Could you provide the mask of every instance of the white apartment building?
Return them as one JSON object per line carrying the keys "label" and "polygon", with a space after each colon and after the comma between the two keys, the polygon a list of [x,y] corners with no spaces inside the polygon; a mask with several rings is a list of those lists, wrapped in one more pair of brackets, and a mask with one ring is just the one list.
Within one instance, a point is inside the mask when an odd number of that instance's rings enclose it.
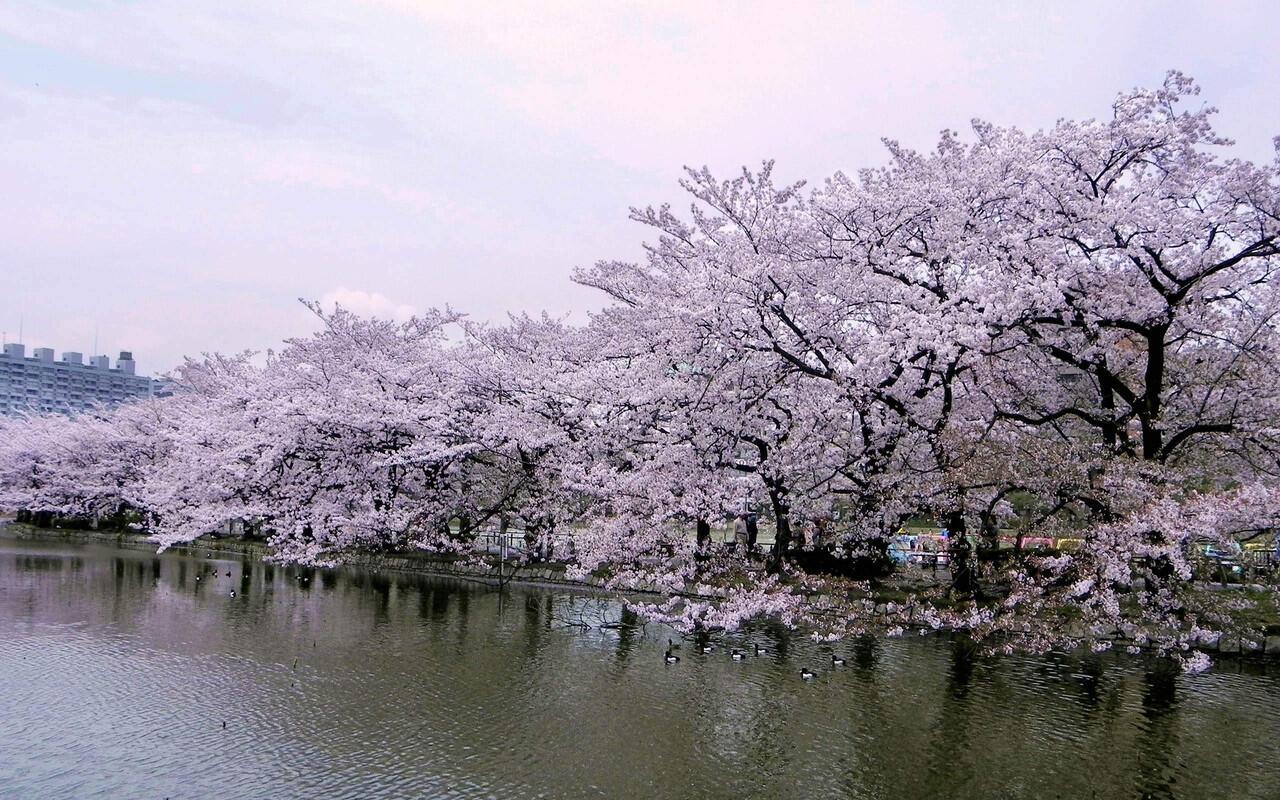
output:
{"label": "white apartment building", "polygon": [[55,352],[49,348],[34,348],[31,358],[25,355],[25,344],[5,344],[0,359],[0,415],[20,413],[70,413],[96,406],[111,406],[135,398],[152,396],[162,393],[162,382],[134,374],[136,367],[131,352],[122,351],[113,368],[107,355],[92,356],[87,365],[81,352],[64,352],[61,360],[55,360]]}

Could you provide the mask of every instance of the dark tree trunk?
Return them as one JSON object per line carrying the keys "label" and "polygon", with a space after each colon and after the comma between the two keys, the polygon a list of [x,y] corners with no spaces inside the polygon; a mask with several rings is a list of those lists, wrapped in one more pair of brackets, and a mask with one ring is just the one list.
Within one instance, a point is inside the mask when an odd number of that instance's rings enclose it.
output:
{"label": "dark tree trunk", "polygon": [[777,570],[789,554],[792,536],[789,517],[789,508],[786,489],[775,485],[770,487],[770,496],[776,523],[775,543],[771,555],[769,566],[770,570]]}
{"label": "dark tree trunk", "polygon": [[1142,431],[1143,458],[1147,460],[1158,460],[1162,457],[1163,439],[1160,424],[1161,403],[1165,368],[1165,339],[1169,326],[1165,324],[1155,326],[1147,333],[1148,357],[1145,373],[1145,384],[1144,401],[1140,416]]}
{"label": "dark tree trunk", "polygon": [[708,521],[700,518],[696,522],[696,542],[698,557],[705,557],[708,548],[711,542],[711,528]]}
{"label": "dark tree trunk", "polygon": [[952,511],[948,518],[950,567],[952,572],[952,588],[954,593],[961,595],[972,595],[976,588],[976,578],[973,569],[965,519],[962,511]]}
{"label": "dark tree trunk", "polygon": [[553,548],[551,541],[555,526],[555,520],[552,516],[539,515],[532,517],[526,518],[526,530],[524,540],[527,547],[537,560],[547,560],[551,557]]}
{"label": "dark tree trunk", "polygon": [[989,510],[982,512],[980,521],[981,525],[980,543],[982,548],[993,552],[999,548],[999,530],[995,514]]}

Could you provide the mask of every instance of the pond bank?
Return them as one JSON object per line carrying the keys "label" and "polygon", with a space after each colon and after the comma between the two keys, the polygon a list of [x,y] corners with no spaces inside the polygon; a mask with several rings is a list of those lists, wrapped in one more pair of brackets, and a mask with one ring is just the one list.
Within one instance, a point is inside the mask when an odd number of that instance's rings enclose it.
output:
{"label": "pond bank", "polygon": [[[506,565],[507,572],[500,578],[495,567],[474,558],[425,553],[376,553],[354,554],[345,559],[342,566],[377,571],[388,571],[457,579],[493,585],[512,584],[537,587],[572,588],[603,592],[608,591],[603,581],[589,576],[584,581],[566,578],[564,564],[533,564],[514,567]],[[57,543],[101,544],[125,549],[155,552],[157,545],[145,535],[126,531],[48,529],[15,522],[0,522],[0,537],[28,541]],[[191,543],[170,547],[169,551],[190,556],[248,558],[264,561],[270,557],[271,549],[266,543],[249,539],[204,537]],[[639,594],[650,594],[643,591],[634,591]]]}
{"label": "pond bank", "polygon": [[[338,569],[351,568],[382,572],[395,572],[478,583],[492,586],[509,585],[538,588],[553,588],[617,595],[620,590],[608,586],[606,579],[589,575],[582,579],[568,578],[564,564],[528,564],[516,566],[500,578],[495,564],[472,557],[423,552],[411,553],[358,553],[349,555]],[[156,544],[142,534],[126,531],[47,529],[10,521],[0,521],[0,538],[53,543],[100,544],[124,549],[155,552]],[[195,557],[248,558],[264,562],[272,553],[265,542],[230,537],[224,538],[205,537],[191,543],[169,547],[172,552]],[[1202,643],[1197,649],[1215,655],[1280,658],[1280,631],[1271,625],[1267,635],[1254,642],[1240,636],[1226,635]],[[1092,639],[1120,649],[1137,644],[1127,631],[1117,628],[1073,634],[1084,640]],[[885,630],[893,626],[885,602],[872,599],[867,602],[868,616],[881,619]],[[807,599],[814,611],[834,610],[840,605],[833,596],[817,595]],[[665,594],[656,589],[628,588],[623,594],[647,601]],[[892,591],[910,590],[909,584]]]}

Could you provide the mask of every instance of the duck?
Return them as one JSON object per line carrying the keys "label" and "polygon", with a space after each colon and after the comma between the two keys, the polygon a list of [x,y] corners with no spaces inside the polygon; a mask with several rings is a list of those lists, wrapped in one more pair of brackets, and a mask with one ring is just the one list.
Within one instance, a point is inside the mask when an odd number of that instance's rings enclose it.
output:
{"label": "duck", "polygon": [[816,677],[816,673],[811,670],[807,668],[801,668],[800,675],[803,680],[811,680]]}
{"label": "duck", "polygon": [[744,659],[745,655],[742,651],[734,648],[731,652],[731,658],[735,661],[740,661]]}
{"label": "duck", "polygon": [[236,597],[236,593],[233,589],[232,591],[230,591],[229,595],[232,599]]}
{"label": "duck", "polygon": [[763,647],[757,643],[754,646],[754,651],[756,656],[761,656],[767,654],[768,652],[767,648]]}
{"label": "duck", "polygon": [[831,654],[831,662],[833,666],[844,666],[846,662],[845,659],[834,654]]}
{"label": "duck", "polygon": [[681,660],[678,656],[674,655],[670,647],[666,651],[664,659],[667,664],[672,664],[677,663]]}
{"label": "duck", "polygon": [[701,646],[701,652],[704,654],[709,654],[714,651],[714,647],[710,644]]}

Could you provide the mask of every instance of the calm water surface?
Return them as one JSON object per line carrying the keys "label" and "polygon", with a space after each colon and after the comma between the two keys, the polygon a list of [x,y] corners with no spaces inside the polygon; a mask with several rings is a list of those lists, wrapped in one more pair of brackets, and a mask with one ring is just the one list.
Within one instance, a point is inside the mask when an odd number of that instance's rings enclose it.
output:
{"label": "calm water surface", "polygon": [[[583,629],[572,624],[618,615],[599,600],[566,592],[513,591],[504,597],[486,588],[389,575],[315,572],[228,560],[0,540],[0,797],[271,798],[307,797],[576,798],[1280,798],[1280,675],[1232,662],[1202,676],[1178,677],[1139,660],[1116,657],[973,658],[961,647],[935,638],[846,641],[835,648],[849,663],[833,669],[829,647],[765,626],[720,642],[709,656],[685,642],[678,665],[662,663],[668,631],[657,626]],[[733,663],[729,647],[765,643],[769,654]],[[799,680],[801,665],[820,671],[813,683]]]}

